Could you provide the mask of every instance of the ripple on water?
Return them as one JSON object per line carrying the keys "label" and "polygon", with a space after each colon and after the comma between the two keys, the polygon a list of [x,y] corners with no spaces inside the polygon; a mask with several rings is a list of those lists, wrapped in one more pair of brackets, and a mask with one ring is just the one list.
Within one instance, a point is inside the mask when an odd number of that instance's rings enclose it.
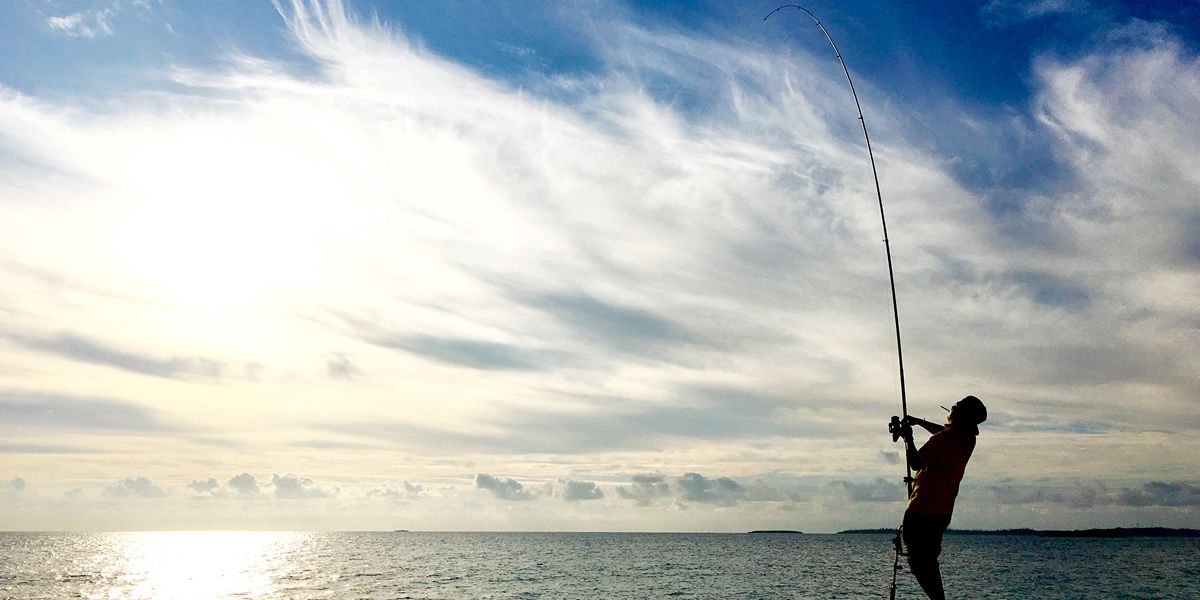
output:
{"label": "ripple on water", "polygon": [[[732,599],[774,597],[829,600],[885,596],[891,573],[892,550],[888,536],[858,535],[759,536],[703,534],[610,534],[157,532],[153,533],[65,534],[0,533],[0,597],[18,600],[67,597],[90,598],[404,598],[427,600],[454,598],[626,598],[671,597]],[[947,537],[942,564],[951,596],[1008,599],[1129,598],[1200,599],[1197,562],[1200,540],[1135,538],[1119,540],[1044,539],[1033,537]],[[899,598],[920,598],[916,585],[903,573]]]}

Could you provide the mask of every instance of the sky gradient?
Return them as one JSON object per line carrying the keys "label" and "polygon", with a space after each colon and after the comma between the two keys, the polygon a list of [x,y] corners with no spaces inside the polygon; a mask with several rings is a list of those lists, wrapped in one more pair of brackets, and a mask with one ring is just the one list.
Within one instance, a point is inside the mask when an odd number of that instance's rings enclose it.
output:
{"label": "sky gradient", "polygon": [[[776,3],[480,3],[20,1],[0,5],[0,479],[0,529],[344,529],[740,531],[767,527],[819,531],[898,525],[903,507],[902,463],[885,425],[900,408],[887,273],[871,171],[846,80],[818,28],[795,11],[762,20]],[[954,514],[958,528],[1200,525],[1200,75],[1200,3],[935,2],[904,10],[879,2],[812,2],[854,73],[876,153],[896,268],[910,412],[933,420],[964,394],[977,394],[990,408]]]}

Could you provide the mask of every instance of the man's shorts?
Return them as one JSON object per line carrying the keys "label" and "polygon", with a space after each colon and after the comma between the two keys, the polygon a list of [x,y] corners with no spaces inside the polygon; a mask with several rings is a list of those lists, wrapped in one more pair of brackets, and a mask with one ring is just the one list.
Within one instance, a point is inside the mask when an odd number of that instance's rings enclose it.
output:
{"label": "man's shorts", "polygon": [[903,520],[903,538],[907,551],[911,557],[915,557],[927,559],[936,559],[940,554],[943,535],[951,521],[952,515],[948,514],[943,515],[906,511]]}

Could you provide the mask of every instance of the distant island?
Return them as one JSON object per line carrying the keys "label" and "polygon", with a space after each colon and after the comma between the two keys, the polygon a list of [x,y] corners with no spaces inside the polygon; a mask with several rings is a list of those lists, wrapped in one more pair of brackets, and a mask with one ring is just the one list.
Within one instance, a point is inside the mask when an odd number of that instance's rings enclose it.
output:
{"label": "distant island", "polygon": [[[1200,537],[1200,530],[1153,527],[1136,527],[1132,528],[1114,528],[1071,530],[1037,530],[1025,528],[994,530],[964,530],[948,529],[945,535],[986,535],[1009,536],[1032,536],[1061,538],[1117,538],[1140,537]],[[841,531],[837,534],[895,534],[895,528],[878,528],[876,529],[854,529]]]}
{"label": "distant island", "polygon": [[803,531],[793,530],[771,529],[773,530],[754,530],[747,533],[749,534],[803,534]]}

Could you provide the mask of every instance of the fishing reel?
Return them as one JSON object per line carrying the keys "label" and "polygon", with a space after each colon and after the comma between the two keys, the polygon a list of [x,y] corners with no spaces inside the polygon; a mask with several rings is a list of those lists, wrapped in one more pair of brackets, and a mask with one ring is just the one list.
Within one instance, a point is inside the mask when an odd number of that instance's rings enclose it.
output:
{"label": "fishing reel", "polygon": [[892,436],[893,442],[897,442],[900,438],[909,439],[912,437],[912,429],[911,425],[903,424],[899,416],[892,416],[889,425],[889,432]]}

